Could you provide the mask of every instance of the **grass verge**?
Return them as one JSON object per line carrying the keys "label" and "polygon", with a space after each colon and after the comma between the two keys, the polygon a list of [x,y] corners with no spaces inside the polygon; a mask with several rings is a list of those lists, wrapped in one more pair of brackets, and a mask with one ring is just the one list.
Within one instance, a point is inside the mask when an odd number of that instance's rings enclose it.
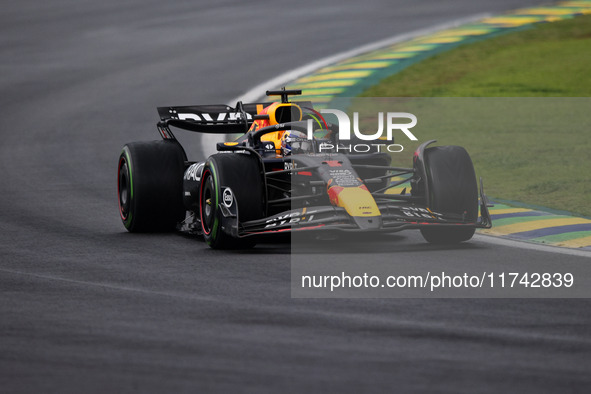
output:
{"label": "grass verge", "polygon": [[[477,172],[484,177],[489,195],[506,200],[515,200],[591,216],[591,66],[591,16],[580,16],[566,21],[535,25],[531,28],[465,46],[434,56],[382,81],[363,93],[361,97],[465,97],[461,99],[439,101],[432,115],[418,116],[419,122],[429,126],[418,138],[423,141],[435,137],[443,144],[456,144],[465,146],[473,158]],[[498,97],[495,99],[471,100],[466,97]],[[415,103],[414,107],[428,109],[430,105]],[[537,100],[531,97],[546,97]]]}

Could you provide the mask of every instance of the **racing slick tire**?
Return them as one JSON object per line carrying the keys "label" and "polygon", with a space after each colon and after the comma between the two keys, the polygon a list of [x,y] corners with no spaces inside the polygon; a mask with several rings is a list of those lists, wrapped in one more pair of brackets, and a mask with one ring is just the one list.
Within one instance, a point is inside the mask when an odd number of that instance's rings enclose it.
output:
{"label": "racing slick tire", "polygon": [[[476,222],[478,215],[478,191],[475,172],[470,156],[464,148],[459,146],[439,146],[425,149],[425,158],[429,195],[429,208],[436,212],[464,215],[467,221]],[[454,244],[472,239],[476,228],[458,225],[457,227],[427,227],[420,230],[423,236],[428,242],[438,244]]]}
{"label": "racing slick tire", "polygon": [[182,201],[182,181],[186,156],[184,150],[177,141],[158,141],[134,142],[125,145],[119,158],[118,167],[118,189],[119,210],[122,222],[129,232],[166,232],[175,230],[177,223],[184,218],[185,212]]}
{"label": "racing slick tire", "polygon": [[240,222],[264,218],[265,190],[259,160],[253,156],[237,153],[223,153],[210,156],[203,169],[199,195],[199,212],[203,235],[206,242],[212,249],[246,249],[255,246],[255,241],[252,237],[244,238],[235,238],[225,232],[222,228],[222,221],[223,217],[220,207],[223,189],[230,188],[238,205],[238,214]]}

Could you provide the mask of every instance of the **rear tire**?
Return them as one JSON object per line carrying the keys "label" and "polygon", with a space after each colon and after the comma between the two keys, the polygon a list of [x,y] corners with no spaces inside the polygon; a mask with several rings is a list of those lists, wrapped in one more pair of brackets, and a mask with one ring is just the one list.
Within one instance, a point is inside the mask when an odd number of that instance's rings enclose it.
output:
{"label": "rear tire", "polygon": [[184,168],[185,154],[182,148],[176,141],[151,141],[147,142],[137,142],[126,144],[119,158],[118,169],[118,189],[119,210],[122,222],[129,232],[166,232],[175,230],[177,223],[183,219],[185,212],[182,201],[182,181]]}
{"label": "rear tire", "polygon": [[[476,222],[478,214],[478,192],[475,171],[469,155],[463,147],[457,146],[440,146],[425,149],[425,161],[429,191],[429,208],[436,212],[465,215],[466,220]],[[471,239],[475,231],[475,227],[459,226],[431,227],[421,228],[422,235],[428,242],[438,244],[454,244]]]}
{"label": "rear tire", "polygon": [[237,202],[239,220],[242,222],[263,218],[265,210],[265,191],[260,166],[257,158],[243,154],[233,153],[226,154],[214,154],[206,162],[202,175],[200,190],[200,217],[204,239],[208,245],[214,249],[244,249],[255,246],[255,241],[252,237],[246,238],[234,238],[223,231],[222,226],[223,217],[219,206],[222,196],[223,188],[229,187],[232,191]]}

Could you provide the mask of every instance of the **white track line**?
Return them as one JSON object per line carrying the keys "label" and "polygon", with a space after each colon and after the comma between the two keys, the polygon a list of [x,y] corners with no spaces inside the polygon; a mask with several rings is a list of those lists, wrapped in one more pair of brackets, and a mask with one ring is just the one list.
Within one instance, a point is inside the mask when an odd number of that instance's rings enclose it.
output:
{"label": "white track line", "polygon": [[244,94],[231,101],[230,105],[235,105],[236,101],[251,102],[255,102],[263,97],[265,91],[274,88],[278,88],[291,82],[302,76],[309,74],[319,69],[352,57],[406,41],[422,36],[431,34],[483,19],[492,16],[488,13],[481,13],[430,27],[413,31],[408,33],[399,34],[389,38],[365,45],[333,55],[327,57],[292,70],[260,84],[256,86]]}
{"label": "white track line", "polygon": [[555,246],[516,240],[489,235],[479,234],[475,234],[473,239],[485,243],[531,250],[569,255],[591,258],[591,251],[582,250],[564,247]]}
{"label": "white track line", "polygon": [[[254,87],[245,93],[229,101],[227,105],[234,106],[238,101],[247,102],[255,102],[263,98],[266,90],[283,86],[303,76],[311,73],[319,69],[352,57],[416,38],[420,36],[432,34],[437,32],[484,19],[492,15],[488,13],[481,13],[430,27],[396,35],[392,37],[329,56],[279,75]],[[532,250],[578,256],[591,257],[591,252],[586,251],[519,241],[479,234],[475,234],[475,240],[487,243]],[[215,153],[214,147],[216,143],[222,141],[223,137],[216,135],[204,134],[202,138],[203,158]]]}
{"label": "white track line", "polygon": [[[407,33],[395,35],[395,36],[329,56],[289,71],[264,82],[252,88],[245,93],[229,101],[226,105],[233,106],[239,101],[245,102],[256,102],[265,96],[266,89],[267,90],[284,86],[300,77],[311,73],[319,69],[338,62],[364,53],[369,52],[425,35],[432,34],[437,32],[480,20],[491,16],[491,13],[482,13],[440,24],[427,28],[420,29]],[[203,134],[201,148],[204,159],[215,152],[215,144],[224,140],[223,136],[208,134]]]}

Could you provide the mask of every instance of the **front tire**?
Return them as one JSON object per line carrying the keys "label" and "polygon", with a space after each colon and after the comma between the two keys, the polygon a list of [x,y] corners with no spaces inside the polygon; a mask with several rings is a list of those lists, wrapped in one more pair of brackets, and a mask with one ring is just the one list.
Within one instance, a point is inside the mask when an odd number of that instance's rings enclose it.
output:
{"label": "front tire", "polygon": [[223,217],[220,207],[223,189],[230,188],[238,205],[238,215],[241,222],[258,219],[264,217],[266,195],[260,166],[257,158],[247,155],[234,153],[212,155],[206,162],[202,175],[199,197],[200,201],[200,217],[204,239],[209,246],[215,249],[244,249],[253,247],[255,243],[254,238],[236,238],[226,233],[222,227],[223,223]]}
{"label": "front tire", "polygon": [[[463,215],[467,221],[476,222],[478,215],[478,191],[474,167],[469,155],[463,147],[457,146],[440,146],[425,149],[425,161],[429,193],[429,208],[436,212]],[[438,244],[454,244],[471,239],[475,232],[475,227],[470,226],[456,225],[458,226],[432,227],[421,228],[422,235],[428,242]]]}
{"label": "front tire", "polygon": [[177,223],[183,219],[185,212],[182,201],[182,181],[184,168],[185,154],[181,146],[175,141],[150,141],[148,142],[137,142],[126,144],[119,158],[118,167],[118,180],[117,185],[120,217],[126,229],[131,232],[166,232],[175,230]]}

